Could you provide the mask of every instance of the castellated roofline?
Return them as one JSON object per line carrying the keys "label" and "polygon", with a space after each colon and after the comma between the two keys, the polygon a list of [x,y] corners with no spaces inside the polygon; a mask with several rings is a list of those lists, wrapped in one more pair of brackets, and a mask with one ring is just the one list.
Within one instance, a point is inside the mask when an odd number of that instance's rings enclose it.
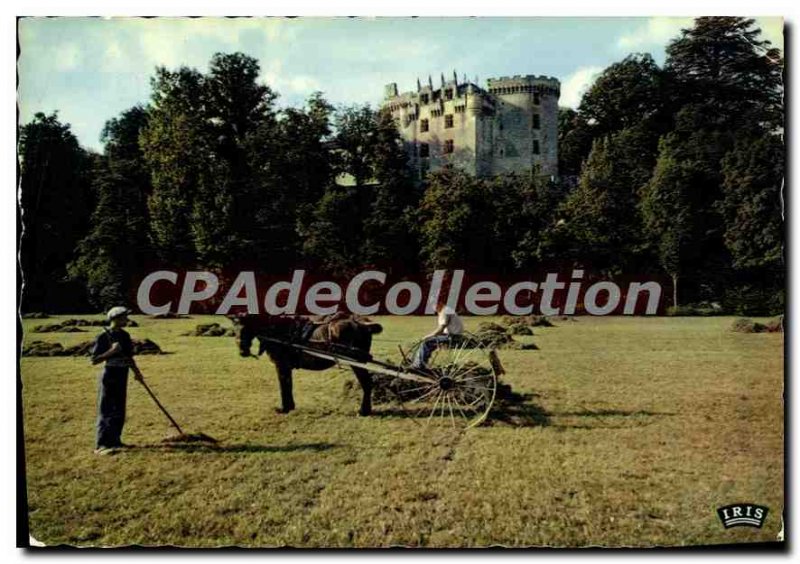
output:
{"label": "castellated roofline", "polygon": [[[445,80],[444,88],[456,87],[460,92],[467,87],[474,94],[490,94],[494,89],[518,86],[533,86],[544,87],[560,93],[560,82],[557,78],[544,75],[517,75],[486,79],[487,87],[483,88],[474,82],[469,81],[459,82],[455,80]],[[419,94],[431,93],[442,90],[441,86],[432,86],[430,82],[420,84],[418,79],[418,90],[397,93],[396,84],[387,85],[385,100],[397,102],[402,100],[411,101],[419,97]]]}
{"label": "castellated roofline", "polygon": [[523,82],[528,83],[544,83],[560,85],[560,82],[557,78],[544,75],[515,75],[513,76],[505,76],[497,78],[490,78],[486,80],[489,85],[506,82],[513,83]]}

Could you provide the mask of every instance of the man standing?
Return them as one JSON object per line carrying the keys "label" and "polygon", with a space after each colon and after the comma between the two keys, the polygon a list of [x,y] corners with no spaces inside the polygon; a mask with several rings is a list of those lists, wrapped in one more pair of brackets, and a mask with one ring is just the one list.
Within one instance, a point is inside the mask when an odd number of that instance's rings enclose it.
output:
{"label": "man standing", "polygon": [[413,361],[411,367],[417,369],[424,369],[433,351],[442,344],[454,345],[461,337],[464,330],[463,322],[454,309],[447,305],[444,299],[440,298],[436,306],[438,326],[436,330],[423,338],[422,342],[419,346]]}
{"label": "man standing", "polygon": [[128,368],[133,369],[136,380],[141,380],[142,376],[132,359],[133,349],[130,335],[123,329],[128,323],[129,310],[124,307],[118,306],[110,309],[107,314],[109,325],[96,339],[91,355],[93,365],[105,361],[105,367],[98,380],[98,413],[96,427],[96,454],[113,454],[117,449],[126,447],[121,440],[125,417],[128,374]]}

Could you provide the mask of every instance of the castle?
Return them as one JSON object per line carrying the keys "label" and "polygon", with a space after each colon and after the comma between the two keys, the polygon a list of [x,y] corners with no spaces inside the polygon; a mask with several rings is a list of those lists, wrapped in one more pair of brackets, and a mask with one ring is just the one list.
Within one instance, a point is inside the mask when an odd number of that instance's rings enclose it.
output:
{"label": "castle", "polygon": [[465,80],[459,82],[455,71],[452,80],[446,82],[443,74],[440,88],[434,89],[430,76],[427,85],[417,84],[417,91],[398,94],[397,83],[387,84],[382,108],[391,112],[408,150],[411,166],[421,180],[427,172],[451,164],[481,178],[509,172],[528,172],[536,170],[542,175],[557,176],[558,101],[560,93],[560,82],[555,78],[529,75],[488,79],[486,89]]}

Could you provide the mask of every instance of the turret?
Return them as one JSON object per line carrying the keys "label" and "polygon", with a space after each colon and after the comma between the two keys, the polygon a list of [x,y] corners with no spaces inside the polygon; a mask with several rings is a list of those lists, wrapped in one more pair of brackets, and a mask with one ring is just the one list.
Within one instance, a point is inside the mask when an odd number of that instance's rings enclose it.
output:
{"label": "turret", "polygon": [[387,100],[398,96],[398,88],[396,83],[390,83],[385,86],[385,94],[384,96]]}

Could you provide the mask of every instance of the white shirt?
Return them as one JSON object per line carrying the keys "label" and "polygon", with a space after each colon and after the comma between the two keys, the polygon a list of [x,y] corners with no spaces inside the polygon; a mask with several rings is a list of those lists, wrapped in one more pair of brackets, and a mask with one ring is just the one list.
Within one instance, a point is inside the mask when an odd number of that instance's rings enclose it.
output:
{"label": "white shirt", "polygon": [[444,333],[450,335],[459,335],[463,333],[464,329],[463,322],[454,309],[453,309],[448,306],[444,306],[438,315],[438,320],[439,326],[445,325]]}

